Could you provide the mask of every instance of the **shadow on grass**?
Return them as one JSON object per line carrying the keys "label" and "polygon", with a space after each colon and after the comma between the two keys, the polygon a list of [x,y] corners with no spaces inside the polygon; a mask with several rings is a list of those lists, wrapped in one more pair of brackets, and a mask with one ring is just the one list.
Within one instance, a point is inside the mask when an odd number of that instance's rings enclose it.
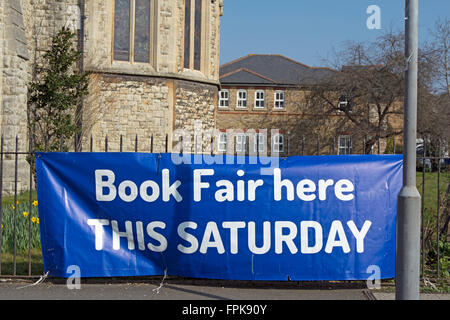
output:
{"label": "shadow on grass", "polygon": [[[31,276],[40,276],[44,274],[44,271],[42,259],[42,255],[40,249],[31,249]],[[28,251],[24,252],[17,252],[16,257],[16,271],[15,275],[20,276],[29,276],[29,260]],[[1,254],[1,276],[10,276],[14,275],[14,260],[13,253],[6,252]]]}

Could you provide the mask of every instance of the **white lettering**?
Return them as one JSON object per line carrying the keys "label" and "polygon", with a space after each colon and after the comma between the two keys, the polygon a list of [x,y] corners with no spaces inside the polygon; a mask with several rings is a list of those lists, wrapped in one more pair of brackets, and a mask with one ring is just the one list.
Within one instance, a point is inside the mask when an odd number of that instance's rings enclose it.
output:
{"label": "white lettering", "polygon": [[363,253],[364,251],[364,239],[372,223],[369,220],[365,221],[361,230],[359,231],[353,221],[348,221],[347,224],[354,236],[356,240],[357,246],[357,252],[359,253]]}
{"label": "white lettering", "polygon": [[[128,180],[124,180],[126,181],[121,182],[118,189],[119,195],[119,196],[123,201],[127,202],[131,202],[135,200],[138,195],[138,190],[136,184],[133,182]],[[131,193],[127,194],[126,190],[129,189]]]}
{"label": "white lettering", "polygon": [[354,195],[352,194],[343,194],[343,192],[353,192],[354,190],[354,186],[352,182],[346,179],[342,179],[337,182],[335,186],[335,194],[338,199],[344,201],[350,201],[354,199]]}
{"label": "white lettering", "polygon": [[[219,231],[215,222],[208,222],[206,226],[205,231],[200,248],[200,252],[206,255],[208,248],[217,248],[217,250],[219,254],[223,254],[225,251],[221,237]],[[211,235],[213,239],[211,242]]]}
{"label": "white lettering", "polygon": [[[160,190],[159,186],[156,182],[149,180],[143,182],[140,187],[140,195],[143,200],[147,202],[153,202],[157,200],[160,194]],[[148,194],[148,188],[152,188],[152,192],[151,195]]]}
{"label": "white lettering", "polygon": [[246,226],[245,222],[222,222],[222,227],[226,229],[230,229],[230,251],[233,255],[238,253],[238,229],[246,228],[244,227]]}
{"label": "white lettering", "polygon": [[335,182],[331,179],[327,180],[320,179],[319,182],[319,200],[323,201],[326,200],[326,190],[328,186],[332,186],[334,183]]}
{"label": "white lettering", "polygon": [[[336,220],[332,222],[332,223],[328,237],[327,244],[326,242],[325,252],[327,253],[331,253],[334,247],[342,247],[344,253],[348,253],[350,252],[350,248],[343,228],[341,221]],[[340,240],[336,240],[336,236],[338,236]]]}
{"label": "white lettering", "polygon": [[[275,253],[282,254],[283,248],[283,241],[287,245],[291,253],[294,254],[298,252],[298,250],[294,243],[293,239],[297,236],[297,227],[294,222],[286,221],[275,221]],[[289,233],[286,235],[283,234],[283,229],[289,229]]]}
{"label": "white lettering", "polygon": [[251,201],[255,201],[256,197],[256,189],[264,184],[263,180],[261,179],[257,179],[259,180],[249,180],[248,183],[248,200]]}
{"label": "white lettering", "polygon": [[[95,170],[96,197],[97,202],[98,201],[112,201],[115,199],[117,191],[116,190],[115,186],[113,185],[115,178],[114,172],[113,172],[109,170]],[[109,193],[105,194],[103,192],[104,187],[109,189]],[[105,177],[108,179],[105,181],[103,181],[103,177]]]}
{"label": "white lettering", "polygon": [[109,225],[109,220],[103,219],[88,219],[87,221],[88,225],[93,226],[95,227],[94,232],[95,230],[95,248],[98,252],[99,251],[103,249],[103,242],[104,228],[102,227]]}
{"label": "white lettering", "polygon": [[316,186],[314,182],[308,179],[305,179],[300,181],[297,185],[297,195],[301,200],[306,201],[312,201],[316,199],[316,195],[314,194],[310,194],[308,195],[304,193],[306,192],[311,193],[316,191]]}
{"label": "white lettering", "polygon": [[[263,231],[262,235],[263,239],[263,246],[258,248],[256,245],[256,241],[255,222],[249,222],[248,225],[248,246],[250,251],[254,254],[260,255],[263,254],[267,253],[270,249],[271,243],[271,229],[270,231],[271,224],[268,220],[263,223]],[[257,234],[260,235],[260,233]]]}
{"label": "white lettering", "polygon": [[214,170],[212,169],[197,169],[199,170],[194,170],[194,182],[193,180],[194,186],[194,201],[196,202],[200,202],[201,200],[201,189],[208,188],[209,188],[210,184],[206,182],[202,182],[201,179],[202,176],[207,175],[205,176],[210,176],[214,175]]}
{"label": "white lettering", "polygon": [[128,248],[129,250],[133,250],[135,249],[134,240],[133,234],[132,223],[131,221],[125,221],[125,231],[123,232],[119,232],[118,226],[118,222],[112,219],[111,224],[111,225],[113,233],[113,249],[116,250],[120,250],[120,238],[123,237],[127,238]]}
{"label": "white lettering", "polygon": [[[317,253],[321,250],[323,245],[322,234],[322,228],[320,224],[316,221],[303,221],[300,223],[301,245],[301,254],[313,254]],[[315,236],[315,241],[313,246],[309,246],[309,234],[308,236],[309,229],[313,229]]]}
{"label": "white lettering", "polygon": [[148,224],[146,229],[149,236],[155,240],[159,242],[159,245],[155,245],[151,243],[148,243],[148,249],[155,252],[164,252],[167,248],[168,244],[166,238],[162,235],[154,230],[156,228],[165,229],[166,225],[164,222],[156,221]]}
{"label": "white lettering", "polygon": [[287,200],[292,201],[294,200],[294,190],[293,185],[291,181],[287,179],[281,180],[281,171],[279,168],[275,168],[277,169],[274,169],[274,200],[276,201],[280,201],[282,197],[281,196],[282,192],[282,187],[285,187],[287,191]]}
{"label": "white lettering", "polygon": [[216,191],[215,196],[216,201],[220,202],[229,201],[231,201],[230,202],[234,200],[234,187],[232,183],[228,180],[220,180],[216,182],[216,186],[219,188],[220,187],[225,187],[224,189],[220,189]]}
{"label": "white lettering", "polygon": [[178,250],[183,253],[188,254],[192,254],[196,252],[199,246],[198,241],[196,237],[186,232],[185,230],[189,228],[190,229],[197,229],[197,224],[194,222],[187,221],[189,222],[184,222],[179,225],[177,229],[178,234],[180,238],[190,243],[190,247],[187,247],[180,244],[177,247]]}
{"label": "white lettering", "polygon": [[175,181],[171,186],[170,183],[170,179],[169,174],[170,174],[168,169],[164,169],[163,171],[162,169],[162,179],[163,201],[165,202],[169,202],[170,200],[170,196],[173,196],[174,198],[177,202],[181,202],[182,201],[182,197],[178,191],[177,189],[181,184],[180,180]]}

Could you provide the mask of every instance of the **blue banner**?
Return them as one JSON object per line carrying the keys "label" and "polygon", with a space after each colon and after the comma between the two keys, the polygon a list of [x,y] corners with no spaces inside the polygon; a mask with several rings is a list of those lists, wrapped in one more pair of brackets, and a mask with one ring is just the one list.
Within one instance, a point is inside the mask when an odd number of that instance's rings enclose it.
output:
{"label": "blue banner", "polygon": [[199,278],[245,280],[364,280],[375,274],[380,278],[393,278],[395,274],[395,229],[397,196],[402,184],[402,155],[388,155],[293,157],[280,159],[275,167],[269,158],[270,167],[259,164],[248,157],[227,157],[227,162],[196,161],[193,157],[184,155],[180,158],[170,154],[115,153],[37,153],[37,185],[42,249],[45,271],[55,277],[69,277],[72,266],[79,267],[81,277],[100,277],[166,275]]}

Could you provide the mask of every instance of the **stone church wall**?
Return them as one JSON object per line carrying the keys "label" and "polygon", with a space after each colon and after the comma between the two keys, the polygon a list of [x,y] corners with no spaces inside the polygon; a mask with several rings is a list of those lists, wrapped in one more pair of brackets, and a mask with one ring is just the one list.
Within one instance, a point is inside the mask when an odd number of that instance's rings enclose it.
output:
{"label": "stone church wall", "polygon": [[[155,41],[151,49],[153,53],[150,63],[139,63],[115,61],[112,55],[113,49],[113,2],[87,1],[86,10],[86,34],[85,69],[93,73],[91,84],[92,91],[85,103],[85,111],[83,115],[84,141],[88,141],[90,136],[100,137],[94,146],[104,150],[104,137],[108,135],[108,144],[117,149],[121,135],[134,145],[135,135],[139,140],[148,141],[153,134],[155,150],[165,151],[165,134],[172,140],[173,131],[177,129],[193,130],[195,120],[201,118],[205,129],[215,128],[214,103],[218,89],[220,2],[205,1],[203,13],[205,17],[204,36],[202,51],[205,56],[202,63],[202,72],[183,68],[184,44],[184,0],[154,0],[150,3],[156,7],[156,13],[150,19],[154,32]],[[149,142],[141,147],[148,150]],[[168,150],[171,152],[173,143],[169,143]]]}
{"label": "stone church wall", "polygon": [[[220,17],[222,13],[222,0],[213,1],[203,0],[202,53],[201,71],[184,68],[184,0],[150,0],[153,6],[152,25],[154,37],[152,44],[152,62],[138,64],[116,61],[112,57],[113,41],[114,1],[94,0],[85,0],[84,53],[84,70],[91,73],[90,93],[83,103],[83,150],[87,151],[91,135],[95,140],[94,151],[104,151],[104,138],[108,135],[109,151],[119,150],[120,135],[123,137],[123,151],[134,151],[134,142],[137,135],[140,141],[138,151],[149,152],[150,136],[154,135],[154,152],[165,152],[165,135],[171,140],[174,129],[183,129],[193,132],[196,123],[201,122],[204,130],[215,129],[215,106],[219,82],[219,59]],[[79,0],[0,0],[0,122],[6,151],[14,151],[16,137],[20,140],[19,151],[28,151],[27,106],[27,84],[36,78],[36,67],[42,65],[43,55],[50,47],[52,37],[64,26],[76,28],[80,26]],[[13,188],[14,158],[9,154],[4,160],[4,191],[10,192]],[[24,156],[19,158],[19,173],[18,192],[28,189],[29,166]],[[171,142],[168,150],[172,150]]]}
{"label": "stone church wall", "polygon": [[[27,49],[24,20],[22,14],[22,9],[21,2],[17,0],[2,0],[0,3],[0,76],[0,94],[1,134],[3,138],[5,152],[14,152],[16,149],[16,137],[18,141],[17,150],[20,152],[28,151],[27,128],[27,83],[29,78],[28,69],[29,54]],[[16,188],[15,182],[16,160],[14,154],[5,154],[3,158],[3,188],[7,194],[11,194]],[[17,160],[17,189],[19,192],[29,188],[29,166],[24,155],[18,155]]]}

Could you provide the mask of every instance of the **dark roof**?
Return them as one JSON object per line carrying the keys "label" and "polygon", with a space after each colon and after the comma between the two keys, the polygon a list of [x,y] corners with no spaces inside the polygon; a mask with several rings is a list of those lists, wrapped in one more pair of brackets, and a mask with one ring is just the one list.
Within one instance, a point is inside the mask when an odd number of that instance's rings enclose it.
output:
{"label": "dark roof", "polygon": [[311,85],[328,78],[335,74],[337,71],[327,68],[310,67],[294,60],[287,58],[281,55],[263,55],[251,54],[225,64],[220,67],[220,82],[223,84],[242,84],[255,85],[259,84],[266,85]]}

